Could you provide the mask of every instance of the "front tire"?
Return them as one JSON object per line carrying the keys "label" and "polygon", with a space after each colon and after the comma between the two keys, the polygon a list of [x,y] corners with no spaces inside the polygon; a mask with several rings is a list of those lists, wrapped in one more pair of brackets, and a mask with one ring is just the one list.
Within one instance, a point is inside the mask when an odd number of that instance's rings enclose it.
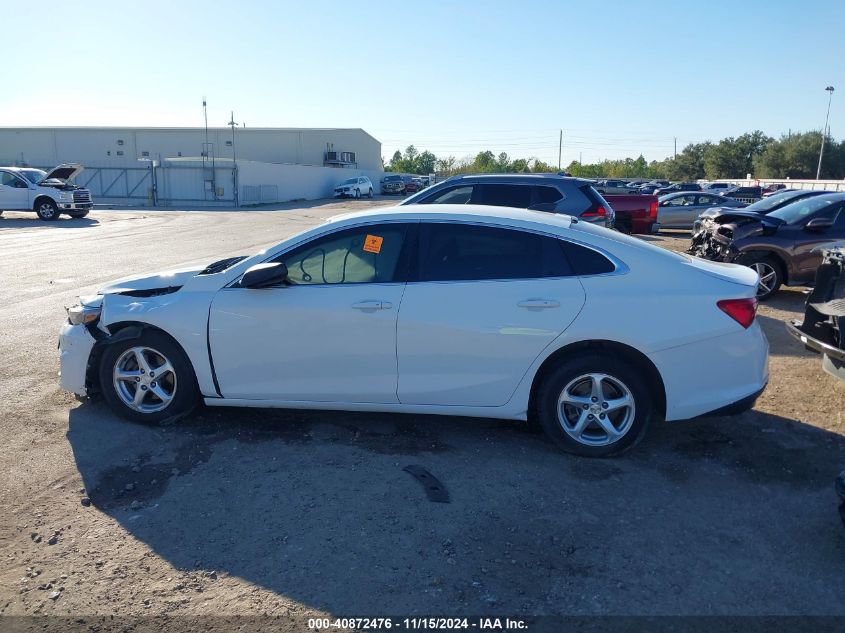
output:
{"label": "front tire", "polygon": [[39,218],[44,221],[53,221],[57,220],[60,214],[57,205],[51,200],[43,198],[36,203],[35,210],[36,213]]}
{"label": "front tire", "polygon": [[756,271],[760,278],[756,296],[759,301],[765,301],[775,294],[779,289],[783,282],[783,276],[779,263],[769,256],[758,254],[749,254],[749,255],[738,258],[736,263],[744,265]]}
{"label": "front tire", "polygon": [[70,212],[69,211],[68,216],[75,219],[82,218],[87,216],[89,212],[88,210],[84,210],[82,211],[76,211]]}
{"label": "front tire", "polygon": [[104,398],[115,413],[132,421],[154,424],[173,422],[190,413],[198,403],[199,392],[193,368],[186,354],[174,340],[161,331],[145,330],[139,338],[120,341],[108,346],[103,354],[99,370],[100,385]]}
{"label": "front tire", "polygon": [[621,453],[635,446],[643,437],[654,410],[654,399],[642,376],[643,372],[629,362],[604,352],[588,352],[562,362],[549,373],[540,385],[537,393],[536,408],[538,421],[548,436],[563,450],[578,455],[590,457],[603,457]]}

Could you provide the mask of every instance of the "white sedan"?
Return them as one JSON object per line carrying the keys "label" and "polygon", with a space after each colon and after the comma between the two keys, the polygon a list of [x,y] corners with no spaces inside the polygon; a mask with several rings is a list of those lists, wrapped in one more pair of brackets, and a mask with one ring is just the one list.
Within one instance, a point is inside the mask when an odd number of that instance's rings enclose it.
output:
{"label": "white sedan", "polygon": [[677,421],[707,414],[735,413],[750,408],[767,383],[768,343],[755,319],[757,274],[745,267],[711,262],[678,254],[568,216],[536,211],[473,205],[431,205],[366,211],[337,217],[253,256],[223,260],[207,267],[123,279],[70,309],[60,337],[61,387],[81,395],[100,393],[117,413],[133,420],[159,422],[187,415],[201,400],[208,406],[275,407],[456,415],[538,421],[553,440],[566,451],[595,456],[613,454],[635,445],[653,417]]}

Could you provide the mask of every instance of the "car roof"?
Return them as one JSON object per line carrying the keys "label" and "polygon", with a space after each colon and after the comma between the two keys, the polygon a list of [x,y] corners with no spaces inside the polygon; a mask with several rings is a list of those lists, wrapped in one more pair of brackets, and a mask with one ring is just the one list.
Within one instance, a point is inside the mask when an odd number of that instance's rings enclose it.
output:
{"label": "car roof", "polygon": [[453,176],[442,182],[469,181],[476,181],[494,180],[498,181],[519,183],[532,182],[540,182],[544,180],[566,181],[570,181],[577,184],[592,185],[595,181],[568,176],[557,173],[508,174],[504,173],[501,174],[461,174]]}
{"label": "car roof", "polygon": [[423,204],[371,209],[334,216],[328,219],[328,223],[354,223],[358,221],[423,220],[452,220],[460,222],[475,222],[499,224],[532,225],[542,225],[555,229],[567,229],[573,223],[570,215],[507,207],[466,204]]}

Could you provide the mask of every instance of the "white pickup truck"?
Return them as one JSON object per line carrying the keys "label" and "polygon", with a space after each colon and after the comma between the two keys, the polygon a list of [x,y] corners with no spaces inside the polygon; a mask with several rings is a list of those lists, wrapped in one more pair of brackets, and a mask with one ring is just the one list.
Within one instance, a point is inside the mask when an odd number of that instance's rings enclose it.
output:
{"label": "white pickup truck", "polygon": [[39,169],[27,167],[8,167],[0,166],[0,215],[6,210],[34,211],[41,220],[50,221],[55,220],[63,213],[73,218],[80,218],[87,215],[92,206],[92,198],[89,191],[72,183],[72,179],[82,171],[83,167],[77,164],[62,164],[48,172]]}

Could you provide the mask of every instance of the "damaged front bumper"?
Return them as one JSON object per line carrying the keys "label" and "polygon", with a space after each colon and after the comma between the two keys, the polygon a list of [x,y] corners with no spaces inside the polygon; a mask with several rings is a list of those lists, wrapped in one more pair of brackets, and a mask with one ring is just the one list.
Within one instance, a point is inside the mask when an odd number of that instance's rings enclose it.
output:
{"label": "damaged front bumper", "polygon": [[88,365],[96,340],[85,325],[76,325],[66,322],[61,328],[59,338],[60,365],[59,382],[61,388],[81,396],[87,396],[87,385]]}
{"label": "damaged front bumper", "polygon": [[686,253],[713,261],[733,263],[740,254],[733,246],[733,238],[728,228],[708,220],[696,225],[693,233],[690,246]]}

